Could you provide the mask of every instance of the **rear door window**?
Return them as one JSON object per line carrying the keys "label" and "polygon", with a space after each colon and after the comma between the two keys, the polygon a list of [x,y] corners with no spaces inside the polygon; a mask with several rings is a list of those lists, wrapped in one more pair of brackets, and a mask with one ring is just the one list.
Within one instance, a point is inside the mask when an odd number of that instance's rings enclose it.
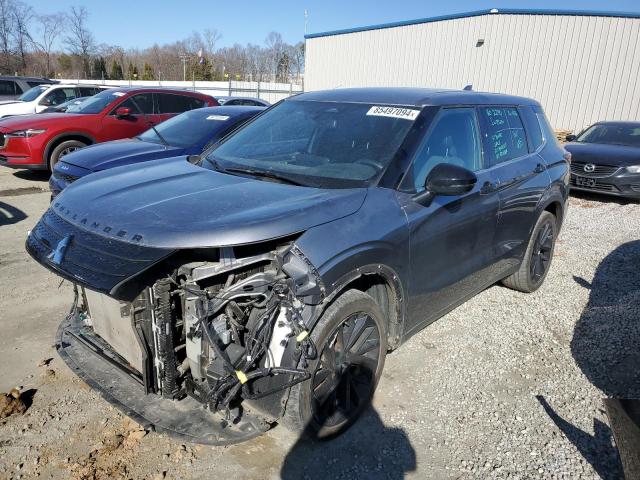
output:
{"label": "rear door window", "polygon": [[16,86],[15,82],[7,80],[0,80],[0,95],[15,95],[16,93]]}
{"label": "rear door window", "polygon": [[523,123],[516,107],[491,106],[479,108],[482,129],[485,148],[486,159],[489,167],[520,157],[527,155],[529,152],[526,135]]}
{"label": "rear door window", "polygon": [[161,93],[157,94],[159,111],[160,114],[173,114],[180,113],[197,108],[201,108],[205,106],[205,104],[203,100],[191,96],[181,95]]}

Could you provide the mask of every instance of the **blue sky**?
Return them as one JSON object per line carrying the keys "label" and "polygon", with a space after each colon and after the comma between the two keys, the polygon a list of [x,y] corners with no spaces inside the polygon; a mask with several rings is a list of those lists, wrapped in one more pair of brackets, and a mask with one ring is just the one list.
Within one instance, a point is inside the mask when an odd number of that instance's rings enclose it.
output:
{"label": "blue sky", "polygon": [[211,0],[207,1],[185,0],[176,1],[160,0],[136,0],[128,2],[63,0],[25,0],[38,14],[68,9],[72,5],[84,4],[89,12],[89,23],[98,43],[116,44],[125,47],[146,47],[156,43],[170,43],[188,36],[193,30],[216,29],[223,34],[218,46],[251,43],[262,44],[269,31],[279,31],[286,42],[293,43],[302,40],[304,33],[304,9],[308,11],[308,29],[309,33],[448,14],[490,8],[533,8],[640,12],[640,0],[544,0],[532,2],[515,1],[451,0],[447,1],[393,0],[378,1],[364,0],[250,0],[228,1]]}

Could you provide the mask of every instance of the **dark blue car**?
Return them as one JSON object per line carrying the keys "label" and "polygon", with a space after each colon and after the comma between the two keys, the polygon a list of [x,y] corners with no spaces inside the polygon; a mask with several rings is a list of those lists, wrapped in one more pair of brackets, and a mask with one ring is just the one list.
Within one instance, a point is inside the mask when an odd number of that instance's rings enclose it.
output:
{"label": "dark blue car", "polygon": [[153,160],[186,155],[198,155],[207,147],[220,139],[240,125],[264,110],[264,107],[229,106],[231,107],[211,107],[191,110],[168,120],[134,138],[97,144],[70,154],[56,164],[49,181],[53,199],[68,185],[79,178],[94,172],[121,166]]}
{"label": "dark blue car", "polygon": [[[526,293],[540,288],[551,266],[556,239],[565,217],[570,175],[569,155],[558,143],[539,103],[526,98],[480,92],[402,88],[346,88],[305,93],[284,99],[195,159],[166,159],[95,174],[71,186],[56,199],[26,239],[26,250],[44,266],[76,286],[71,312],[62,323],[56,343],[60,356],[107,399],[139,423],[200,443],[232,443],[250,439],[280,422],[300,434],[326,439],[347,429],[370,404],[388,354],[429,324],[496,282]],[[486,313],[486,320],[511,313],[499,307]]]}

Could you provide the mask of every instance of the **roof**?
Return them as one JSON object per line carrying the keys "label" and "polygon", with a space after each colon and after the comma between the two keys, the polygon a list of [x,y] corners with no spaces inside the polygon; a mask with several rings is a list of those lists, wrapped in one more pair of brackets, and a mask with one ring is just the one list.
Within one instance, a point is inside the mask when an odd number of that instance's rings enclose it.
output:
{"label": "roof", "polygon": [[216,106],[212,107],[207,107],[191,110],[189,112],[198,113],[202,113],[202,115],[211,114],[222,115],[232,117],[258,113],[264,111],[267,107],[249,106]]}
{"label": "roof", "polygon": [[612,126],[631,127],[640,127],[640,121],[628,121],[616,120],[612,120],[610,121],[599,121],[593,124],[594,125],[608,125]]}
{"label": "roof", "polygon": [[344,88],[304,93],[291,97],[286,101],[318,101],[348,103],[359,103],[410,106],[441,105],[471,105],[494,104],[523,105],[540,105],[537,101],[527,98],[502,94],[461,90],[456,90],[421,88],[381,87],[373,87],[371,88]]}
{"label": "roof", "polygon": [[44,83],[57,83],[57,81],[42,77],[34,77],[12,76],[0,76],[0,79],[5,80],[14,80],[35,81],[41,81]]}
{"label": "roof", "polygon": [[593,11],[583,10],[530,9],[498,9],[494,8],[474,11],[402,21],[365,26],[324,32],[305,35],[305,39],[345,34],[365,31],[382,29],[441,21],[473,17],[494,14],[519,15],[540,15],[563,16],[585,16],[608,17],[631,18],[640,18],[640,12]]}

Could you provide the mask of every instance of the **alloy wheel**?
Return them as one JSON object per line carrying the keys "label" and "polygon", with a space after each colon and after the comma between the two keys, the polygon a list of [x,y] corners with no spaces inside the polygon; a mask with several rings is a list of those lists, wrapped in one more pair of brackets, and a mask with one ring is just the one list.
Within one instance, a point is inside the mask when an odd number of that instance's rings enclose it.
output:
{"label": "alloy wheel", "polygon": [[361,312],[347,317],[330,335],[322,350],[312,381],[312,402],[314,419],[318,424],[328,427],[335,427],[348,421],[359,414],[360,409],[370,400],[375,386],[375,378],[380,358],[380,333],[374,320],[367,313]]}
{"label": "alloy wheel", "polygon": [[73,152],[74,151],[78,150],[79,147],[75,146],[69,146],[61,151],[59,157],[57,158],[61,158],[68,154]]}
{"label": "alloy wheel", "polygon": [[544,276],[549,266],[553,248],[553,227],[549,222],[545,222],[539,230],[532,252],[532,256],[529,268],[532,281],[536,283],[540,281]]}

